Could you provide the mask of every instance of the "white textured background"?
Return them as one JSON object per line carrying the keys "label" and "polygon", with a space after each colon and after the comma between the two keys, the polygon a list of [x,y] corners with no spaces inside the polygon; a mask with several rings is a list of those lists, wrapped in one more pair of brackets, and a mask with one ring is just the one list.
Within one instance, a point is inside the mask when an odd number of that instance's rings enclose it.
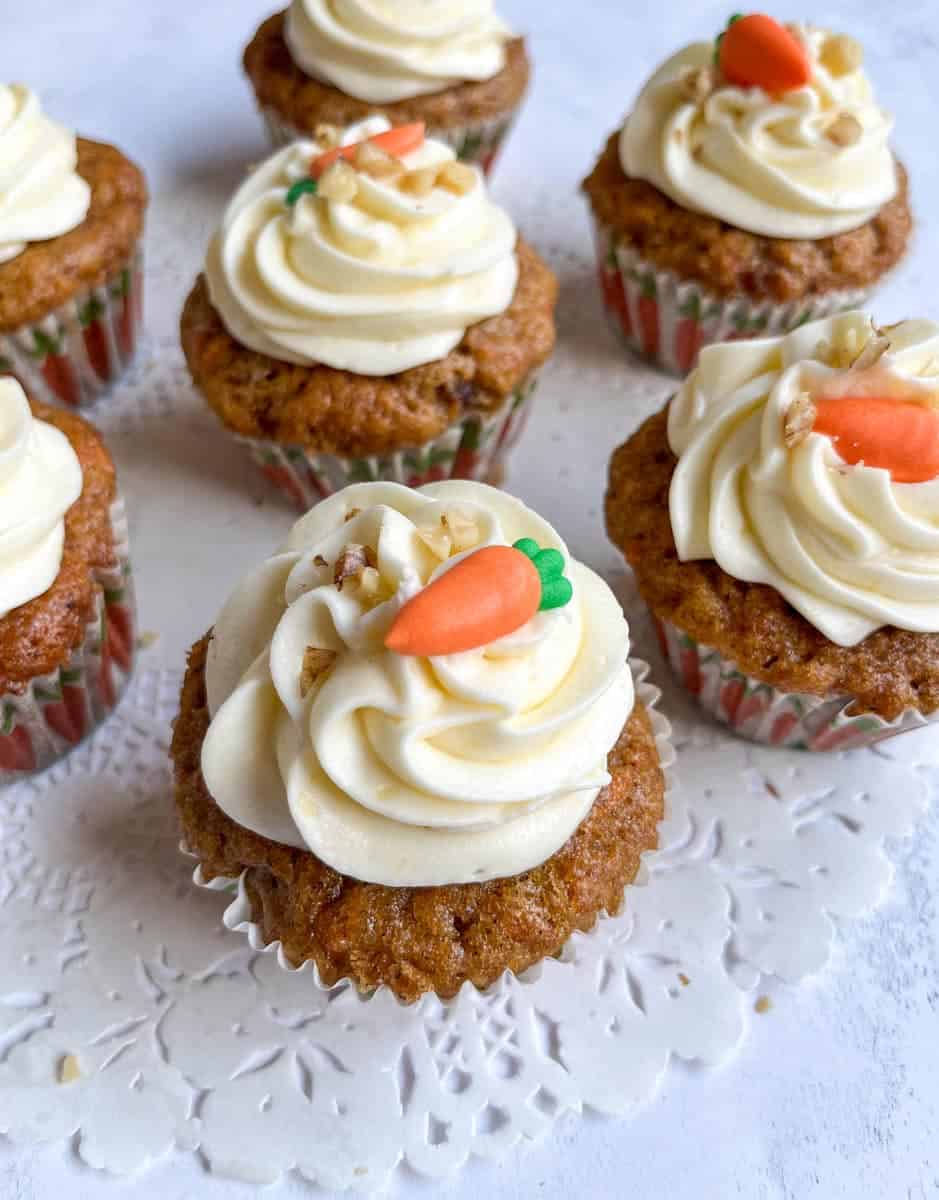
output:
{"label": "white textured background", "polygon": [[[518,1152],[497,1168],[474,1162],[453,1182],[442,1185],[399,1177],[395,1195],[511,1198],[632,1197],[636,1200],[756,1198],[926,1200],[939,1194],[939,856],[935,813],[905,850],[891,900],[875,919],[853,926],[833,963],[813,985],[773,991],[773,1009],[758,1018],[740,1057],[719,1073],[674,1068],[658,1101],[630,1124],[588,1118],[561,1120],[550,1143]],[[196,406],[170,421],[168,388],[185,387],[176,341],[176,316],[222,202],[265,144],[239,64],[240,49],[268,8],[257,0],[97,0],[93,3],[0,0],[0,79],[29,81],[52,113],[91,136],[113,141],[146,166],[154,198],[148,236],[149,340],[134,381],[143,405],[112,442],[129,498],[144,628],[160,634],[147,656],[152,665],[180,666],[185,648],[210,622],[229,585],[279,538],[290,517]],[[678,0],[656,6],[627,0],[503,0],[503,10],[529,37],[537,68],[533,93],[496,178],[495,191],[561,277],[560,344],[509,482],[558,526],[581,557],[614,579],[621,567],[604,538],[600,516],[606,460],[612,446],[669,394],[669,380],[627,365],[599,316],[587,224],[576,186],[648,71],[678,43],[716,34],[731,8],[714,0]],[[939,160],[935,152],[939,103],[939,8],[934,0],[863,6],[830,0],[823,11],[776,10],[781,17],[808,16],[861,37],[880,99],[897,117],[896,147],[909,166],[919,226],[912,256],[878,298],[875,313],[886,322],[917,314],[939,319],[935,280],[939,271]],[[110,1181],[77,1164],[67,1147],[17,1153],[0,1140],[0,1198],[50,1197],[235,1198],[255,1194],[249,1187],[213,1180],[190,1161],[166,1162],[139,1180]],[[298,1181],[264,1191],[275,1198],[323,1194]],[[109,404],[108,427],[114,427],[120,392]]]}

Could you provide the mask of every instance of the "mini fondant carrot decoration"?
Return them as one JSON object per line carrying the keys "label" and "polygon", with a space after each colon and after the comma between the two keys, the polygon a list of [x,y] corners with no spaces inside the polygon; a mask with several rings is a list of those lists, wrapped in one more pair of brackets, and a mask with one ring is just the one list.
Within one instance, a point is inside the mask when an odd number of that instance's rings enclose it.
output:
{"label": "mini fondant carrot decoration", "polygon": [[564,606],[572,597],[571,583],[563,576],[564,556],[555,549],[541,549],[533,539],[522,539],[513,546],[489,546],[473,552],[407,602],[399,612],[384,642],[388,649],[406,656],[435,656],[461,652],[485,646],[517,630],[527,623],[538,611]]}
{"label": "mini fondant carrot decoration", "polygon": [[939,476],[939,412],[914,402],[864,396],[858,397],[845,396],[817,400],[813,431],[830,436],[840,457],[852,465],[859,464],[889,470],[892,480],[902,483],[924,482]]}
{"label": "mini fondant carrot decoration", "polygon": [[[363,141],[396,157],[401,157],[419,148],[423,144],[425,136],[425,122],[415,122],[395,127]],[[327,168],[340,159],[354,160],[359,147],[363,142],[352,143],[352,144],[333,148],[315,157],[311,162],[310,173],[314,179],[320,178]]]}
{"label": "mini fondant carrot decoration", "polygon": [[811,67],[807,54],[798,39],[780,23],[765,14],[755,13],[744,16],[735,16],[719,39],[718,48],[718,64],[727,81],[742,87],[758,87],[770,93],[783,93],[803,86],[811,79]]}

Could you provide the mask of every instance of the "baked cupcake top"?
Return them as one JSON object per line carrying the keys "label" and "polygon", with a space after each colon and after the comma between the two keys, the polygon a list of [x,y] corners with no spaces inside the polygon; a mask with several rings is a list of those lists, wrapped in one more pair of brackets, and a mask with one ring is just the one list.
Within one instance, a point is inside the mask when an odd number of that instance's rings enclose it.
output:
{"label": "baked cupcake top", "polygon": [[83,479],[79,458],[64,432],[33,416],[23,388],[11,377],[0,377],[0,618],[50,589],[60,570],[65,538],[65,514],[82,493]]}
{"label": "baked cupcake top", "polygon": [[294,62],[313,78],[332,85],[350,96],[373,103],[387,103],[441,91],[464,82],[490,80],[506,66],[506,43],[514,36],[495,13],[492,0],[448,0],[428,5],[425,0],[293,0],[286,14],[284,36]]}
{"label": "baked cupcake top", "polygon": [[879,330],[865,314],[855,312],[812,323],[784,337],[708,346],[668,409],[668,441],[678,460],[670,486],[670,517],[680,560],[713,559],[728,574],[742,581],[771,585],[820,632],[837,645],[852,646],[885,625],[920,633],[939,632],[939,326],[915,319]]}
{"label": "baked cupcake top", "polygon": [[620,161],[627,176],[646,180],[686,209],[711,216],[751,233],[786,239],[821,239],[865,225],[898,191],[896,167],[888,141],[893,122],[876,104],[862,64],[862,47],[852,38],[805,24],[782,25],[758,13],[734,20],[718,41],[692,44],[671,57],[646,83],[620,135]]}
{"label": "baked cupcake top", "polygon": [[[441,142],[425,138],[420,124],[392,129],[384,118],[371,118],[343,132],[326,131],[320,141],[299,141],[273,155],[252,173],[233,198],[207,254],[206,273],[211,299],[230,334],[244,346],[282,361],[305,365],[321,364],[373,376],[388,375],[443,358],[460,343],[468,326],[507,310],[518,280],[515,227],[506,213],[490,201],[481,172],[455,161],[454,152]],[[339,157],[339,145],[357,147]]]}
{"label": "baked cupcake top", "polygon": [[519,501],[485,485],[451,481],[415,490],[384,483],[353,485],[318,505],[295,525],[282,549],[239,584],[215,623],[205,678],[211,722],[201,750],[203,778],[216,803],[236,822],[275,841],[309,850],[343,875],[391,886],[422,886],[476,882],[517,874],[546,861],[573,833],[608,780],[606,760],[634,706],[627,624],[608,586],[572,558],[555,530]]}
{"label": "baked cupcake top", "polygon": [[73,230],[85,220],[91,202],[91,188],[77,172],[78,154],[75,134],[44,115],[36,94],[23,84],[0,84],[0,263],[7,262],[22,253],[29,243],[49,240]]}

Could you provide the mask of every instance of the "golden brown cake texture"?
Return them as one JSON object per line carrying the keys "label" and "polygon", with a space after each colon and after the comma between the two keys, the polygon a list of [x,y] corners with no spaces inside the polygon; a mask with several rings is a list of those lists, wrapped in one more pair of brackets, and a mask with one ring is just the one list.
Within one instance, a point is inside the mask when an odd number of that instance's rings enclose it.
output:
{"label": "golden brown cake texture", "polygon": [[212,305],[204,277],[200,275],[184,307],[181,322],[182,345],[194,381],[223,423],[236,434],[301,445],[313,451],[346,455],[378,454],[431,441],[470,411],[492,411],[550,356],[556,339],[553,314],[558,288],[555,276],[531,247],[518,241],[519,282],[507,312],[469,327],[460,346],[441,360],[386,377],[365,376],[320,365],[304,366],[283,362],[248,349],[231,337]]}
{"label": "golden brown cake texture", "polygon": [[318,124],[349,125],[375,113],[383,113],[394,125],[423,120],[429,129],[447,130],[477,123],[509,113],[520,103],[528,84],[530,68],[523,38],[514,39],[507,45],[507,60],[504,69],[490,80],[464,83],[437,93],[384,104],[376,104],[351,97],[334,87],[311,78],[292,59],[284,37],[284,11],[272,16],[262,24],[244,53],[244,68],[251,81],[260,106],[273,108],[283,120],[298,129],[313,132]]}
{"label": "golden brown cake texture", "polygon": [[37,321],[69,301],[77,293],[101,285],[127,262],[143,230],[147,196],[146,182],[142,171],[113,146],[78,137],[78,172],[91,188],[90,208],[84,221],[72,231],[50,240],[31,243],[23,252],[0,266],[0,333]]}
{"label": "golden brown cake texture", "polygon": [[109,509],[116,494],[115,475],[112,461],[97,431],[77,415],[31,400],[33,415],[64,432],[79,459],[83,477],[83,493],[66,513],[64,550],[58,576],[46,592],[0,618],[0,692],[22,692],[30,680],[58,668],[83,640],[100,586],[96,579],[96,571],[115,562]]}
{"label": "golden brown cake texture", "polygon": [[619,132],[610,137],[603,153],[583,185],[597,219],[655,267],[704,284],[711,293],[721,297],[744,295],[751,299],[787,303],[833,291],[869,287],[896,264],[906,249],[913,223],[909,205],[907,175],[904,166],[897,161],[898,193],[869,222],[852,231],[815,240],[780,239],[748,233],[713,217],[695,213],[679,205],[647,181],[626,176],[619,161]]}
{"label": "golden brown cake texture", "polygon": [[430,990],[449,997],[466,981],[484,988],[508,969],[518,972],[559,951],[574,930],[590,930],[601,911],[615,912],[622,903],[624,887],[635,879],[643,852],[657,845],[657,826],[663,815],[664,782],[648,714],[638,702],[608,760],[612,781],[567,843],[541,866],[517,876],[482,883],[418,888],[390,887],[362,882],[335,872],[310,852],[277,844],[236,824],[216,805],[206,787],[200,768],[201,748],[209,722],[204,679],[208,634],[191,652],[172,743],[177,807],[187,842],[201,862],[205,877],[238,876],[244,870],[254,915],[267,940],[279,939],[289,960],[297,964],[313,958],[327,985],[349,977],[364,991],[385,984],[408,1003]]}
{"label": "golden brown cake texture", "polygon": [[610,538],[621,549],[635,572],[641,594],[655,616],[676,626],[704,645],[713,647],[748,674],[782,690],[820,695],[854,695],[857,699],[856,711],[872,711],[890,721],[912,706],[926,715],[939,708],[939,634],[914,633],[885,626],[852,647],[840,647],[821,634],[772,587],[736,580],[711,560],[679,562],[671,525],[668,503],[670,482],[677,461],[668,444],[666,409],[649,419],[612,456],[606,500],[606,522]]}

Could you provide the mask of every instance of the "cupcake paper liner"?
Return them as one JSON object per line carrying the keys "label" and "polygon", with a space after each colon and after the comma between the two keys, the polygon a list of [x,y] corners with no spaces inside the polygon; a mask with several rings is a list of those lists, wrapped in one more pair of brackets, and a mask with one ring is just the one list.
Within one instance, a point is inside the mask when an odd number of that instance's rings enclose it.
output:
{"label": "cupcake paper liner", "polygon": [[398,482],[416,487],[436,481],[454,478],[500,483],[504,459],[520,437],[530,411],[530,401],[538,380],[532,373],[496,412],[470,414],[421,447],[403,449],[384,455],[349,458],[307,450],[303,446],[235,435],[246,447],[266,477],[302,511],[349,484],[378,480]]}
{"label": "cupcake paper liner", "polygon": [[143,258],[139,246],[125,265],[100,286],[80,292],[67,303],[36,322],[7,333],[0,333],[0,374],[13,374],[30,395],[47,402],[80,409],[94,403],[120,376],[133,359],[141,331],[143,316]]}
{"label": "cupcake paper liner", "polygon": [[[459,160],[479,166],[486,176],[491,172],[501,147],[515,120],[517,109],[471,125],[447,128],[428,128],[428,136],[452,146]],[[289,124],[271,107],[263,107],[261,111],[272,145],[279,148],[299,139],[309,138],[310,134]]]}
{"label": "cupcake paper liner", "polygon": [[783,692],[745,673],[716,650],[699,643],[672,624],[653,617],[663,652],[681,683],[707,713],[741,737],[772,746],[824,752],[861,748],[939,720],[939,712],[926,716],[911,708],[890,722],[873,713],[852,714],[853,696],[841,695],[822,697],[806,693]]}
{"label": "cupcake paper liner", "polygon": [[872,289],[838,290],[786,304],[756,302],[745,296],[722,298],[710,293],[696,281],[684,280],[643,260],[632,247],[617,239],[615,233],[594,219],[594,239],[603,304],[612,328],[634,353],[668,372],[682,377],[695,366],[700,349],[708,344],[783,334],[810,321],[862,306]]}
{"label": "cupcake paper liner", "polygon": [[[229,893],[233,897],[222,917],[225,928],[246,936],[252,949],[265,954],[275,954],[279,967],[292,973],[302,972],[310,975],[312,985],[325,992],[348,982],[355,988],[354,981],[346,979],[327,986],[323,981],[314,960],[310,959],[296,965],[288,959],[279,940],[268,941],[261,926],[253,920],[253,909],[245,884],[244,872],[239,878],[220,876],[208,880],[204,877],[200,863],[193,872],[193,882],[202,889]],[[630,666],[634,678],[636,698],[645,706],[649,716],[662,770],[665,778],[665,803],[664,822],[668,821],[670,813],[670,797],[675,787],[673,770],[677,757],[672,741],[672,726],[658,707],[662,692],[649,680],[650,666],[642,659],[630,658]],[[644,866],[640,865],[636,880],[627,886],[641,886],[644,880]],[[192,859],[198,858],[184,841],[180,845],[181,853]],[[375,991],[385,990],[384,985]]]}
{"label": "cupcake paper liner", "polygon": [[31,680],[22,693],[0,693],[0,786],[51,766],[98,727],[116,705],[131,676],[135,653],[135,601],[129,556],[127,522],[123,501],[119,497],[110,508],[116,563],[95,572],[98,586],[92,615],[86,627],[84,639],[60,668]]}

